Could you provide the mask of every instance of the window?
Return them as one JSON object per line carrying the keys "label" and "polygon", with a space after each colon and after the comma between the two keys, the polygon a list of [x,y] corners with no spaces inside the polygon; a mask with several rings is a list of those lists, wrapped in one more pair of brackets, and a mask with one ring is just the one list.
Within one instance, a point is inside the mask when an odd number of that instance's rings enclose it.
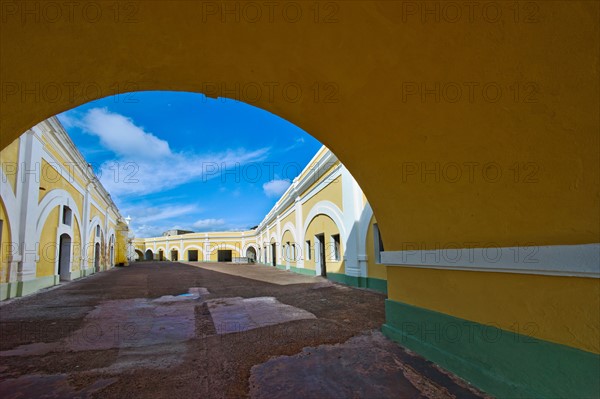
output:
{"label": "window", "polygon": [[97,225],[96,228],[96,237],[100,237],[100,225]]}
{"label": "window", "polygon": [[333,245],[333,260],[338,261],[340,260],[340,237],[339,233],[331,236],[332,237]]}
{"label": "window", "polygon": [[376,224],[373,224],[374,236],[374,249],[376,261],[376,263],[381,263],[381,252],[385,251],[384,250],[384,247],[382,237],[381,239],[381,234],[378,228],[378,224],[374,223]]}
{"label": "window", "polygon": [[63,210],[62,223],[66,225],[71,226],[72,222],[72,213],[71,209],[67,206],[63,206]]}
{"label": "window", "polygon": [[311,242],[312,241],[308,240],[306,242],[306,258],[307,260],[311,260]]}

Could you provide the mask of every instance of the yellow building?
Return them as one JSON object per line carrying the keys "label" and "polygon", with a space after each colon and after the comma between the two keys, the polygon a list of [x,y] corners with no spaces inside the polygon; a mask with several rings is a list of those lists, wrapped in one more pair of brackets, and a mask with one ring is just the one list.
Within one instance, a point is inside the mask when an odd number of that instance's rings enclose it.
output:
{"label": "yellow building", "polygon": [[157,260],[219,262],[255,262],[302,274],[325,276],[330,279],[354,286],[370,288],[387,293],[385,266],[380,263],[380,245],[379,234],[372,210],[359,186],[349,172],[326,147],[322,147],[286,191],[256,229],[245,231],[194,233],[176,235],[166,234],[160,237],[134,239],[134,243],[137,260]]}
{"label": "yellow building", "polygon": [[118,264],[126,264],[127,225],[109,195],[93,173],[92,169],[74,145],[57,119],[53,117],[33,127],[0,152],[0,227],[1,231],[0,284],[0,300],[26,295],[40,289],[109,269]]}
{"label": "yellow building", "polygon": [[[600,206],[599,117],[600,3],[585,0],[529,2],[404,2],[360,0],[328,3],[329,9],[314,7],[313,2],[296,2],[302,11],[293,21],[283,13],[285,3],[262,5],[260,20],[229,12],[220,1],[209,15],[205,2],[142,2],[132,13],[116,18],[108,1],[98,21],[81,18],[43,19],[15,3],[0,25],[2,106],[0,110],[0,148],[5,148],[24,131],[48,117],[96,99],[127,91],[176,90],[232,98],[274,113],[299,126],[331,149],[359,182],[377,216],[386,247],[382,255],[388,283],[385,334],[495,396],[515,398],[599,397],[600,393]],[[79,10],[92,3],[102,7],[104,2],[82,1]]]}

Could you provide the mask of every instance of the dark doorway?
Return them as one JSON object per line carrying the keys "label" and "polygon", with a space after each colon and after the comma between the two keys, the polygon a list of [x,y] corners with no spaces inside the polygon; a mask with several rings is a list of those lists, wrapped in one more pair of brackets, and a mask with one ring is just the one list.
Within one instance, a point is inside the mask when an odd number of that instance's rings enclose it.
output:
{"label": "dark doorway", "polygon": [[158,260],[161,261],[165,260],[164,259],[164,254],[163,250],[159,250],[158,256]]}
{"label": "dark doorway", "polygon": [[71,246],[71,237],[67,234],[62,234],[59,239],[59,254],[58,273],[60,277],[60,280],[68,280],[70,277]]}
{"label": "dark doorway", "polygon": [[188,261],[198,262],[198,250],[188,250]]}
{"label": "dark doorway", "polygon": [[143,259],[148,260],[153,260],[153,254],[152,250],[148,249],[145,253],[145,258]]}
{"label": "dark doorway", "polygon": [[318,241],[319,261],[320,261],[321,271],[321,276],[326,277],[327,273],[326,268],[326,257],[325,238],[324,234],[319,234],[315,236]]}
{"label": "dark doorway", "polygon": [[256,260],[257,256],[255,248],[251,247],[249,247],[246,251],[246,258],[247,258],[249,263],[254,263]]}
{"label": "dark doorway", "polygon": [[232,250],[218,250],[218,262],[231,262],[232,260]]}
{"label": "dark doorway", "polygon": [[276,266],[276,247],[276,243],[272,243],[271,246],[272,264],[272,266]]}
{"label": "dark doorway", "polygon": [[171,261],[178,261],[178,251],[176,250],[171,250]]}
{"label": "dark doorway", "polygon": [[94,260],[94,264],[95,272],[99,272],[100,270],[100,243],[96,243],[95,245]]}

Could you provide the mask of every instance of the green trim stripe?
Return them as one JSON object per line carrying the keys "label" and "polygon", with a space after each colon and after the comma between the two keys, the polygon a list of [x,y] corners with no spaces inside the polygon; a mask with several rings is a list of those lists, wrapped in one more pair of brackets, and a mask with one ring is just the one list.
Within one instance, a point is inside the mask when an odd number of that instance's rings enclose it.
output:
{"label": "green trim stripe", "polygon": [[377,291],[382,293],[387,294],[387,281],[385,280],[367,277],[368,278],[363,277],[349,276],[345,274],[335,273],[327,273],[327,278],[333,281],[343,284],[355,287],[361,288],[365,288]]}
{"label": "green trim stripe", "polygon": [[314,276],[316,275],[316,271],[314,269],[300,268],[290,266],[290,271],[294,272],[295,273],[305,275]]}
{"label": "green trim stripe", "polygon": [[[500,398],[600,398],[600,355],[584,351],[490,326],[473,322],[388,299],[386,303],[386,322],[381,329],[386,336],[460,376],[486,392]],[[526,331],[536,326],[520,326],[521,331]]]}

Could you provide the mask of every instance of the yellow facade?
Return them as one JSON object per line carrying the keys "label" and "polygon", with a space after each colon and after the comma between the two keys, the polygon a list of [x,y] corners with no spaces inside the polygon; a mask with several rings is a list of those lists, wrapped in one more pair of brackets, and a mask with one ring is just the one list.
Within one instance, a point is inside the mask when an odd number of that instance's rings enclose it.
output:
{"label": "yellow facade", "polygon": [[[387,251],[401,251],[414,243],[424,250],[443,248],[538,246],[544,252],[558,246],[581,246],[600,243],[599,184],[600,109],[598,2],[578,1],[534,2],[535,10],[520,8],[525,2],[491,2],[502,10],[502,21],[493,21],[478,11],[453,22],[430,14],[406,14],[406,2],[356,1],[340,2],[334,23],[316,23],[309,9],[297,23],[268,21],[225,23],[226,15],[216,15],[199,24],[203,2],[182,2],[173,8],[161,2],[145,2],[136,15],[136,22],[115,28],[113,20],[102,20],[91,29],[88,20],[70,21],[31,23],[25,31],[18,15],[2,24],[2,85],[9,91],[0,111],[1,130],[0,147],[4,148],[27,129],[46,118],[92,100],[121,92],[124,84],[134,83],[135,90],[176,90],[204,93],[213,97],[229,95],[209,89],[206,82],[227,84],[264,82],[295,83],[305,94],[297,101],[264,95],[257,99],[236,98],[281,116],[312,134],[334,152],[358,180],[377,216]],[[389,299],[508,328],[513,321],[539,320],[542,327],[531,335],[596,353],[600,334],[598,301],[591,300],[597,281],[597,271],[582,277],[545,275],[544,264],[526,273],[445,269],[438,265],[396,265],[387,266]],[[26,93],[32,89],[23,82],[36,82],[41,87],[69,82],[94,83],[94,94],[63,95],[51,101]],[[335,97],[326,99],[311,89],[332,83]],[[80,62],[87,53],[105,55],[103,65]],[[24,49],[45,62],[24,61]],[[449,171],[458,165],[463,176],[456,181]],[[461,98],[450,98],[448,89],[461,88]],[[152,43],[152,51],[138,44],[140,36]],[[542,294],[556,289],[559,301]],[[564,261],[568,270],[580,261]],[[408,2],[417,7],[428,2]],[[582,309],[565,317],[575,307]]]}
{"label": "yellow facade", "polygon": [[[128,228],[108,194],[97,179],[56,118],[50,118],[29,130],[2,151],[1,209],[0,216],[2,223],[2,258],[0,264],[0,299],[26,295],[42,288],[78,278],[128,262],[127,250]],[[95,226],[100,226],[97,236]],[[99,243],[99,251],[94,250]]]}

